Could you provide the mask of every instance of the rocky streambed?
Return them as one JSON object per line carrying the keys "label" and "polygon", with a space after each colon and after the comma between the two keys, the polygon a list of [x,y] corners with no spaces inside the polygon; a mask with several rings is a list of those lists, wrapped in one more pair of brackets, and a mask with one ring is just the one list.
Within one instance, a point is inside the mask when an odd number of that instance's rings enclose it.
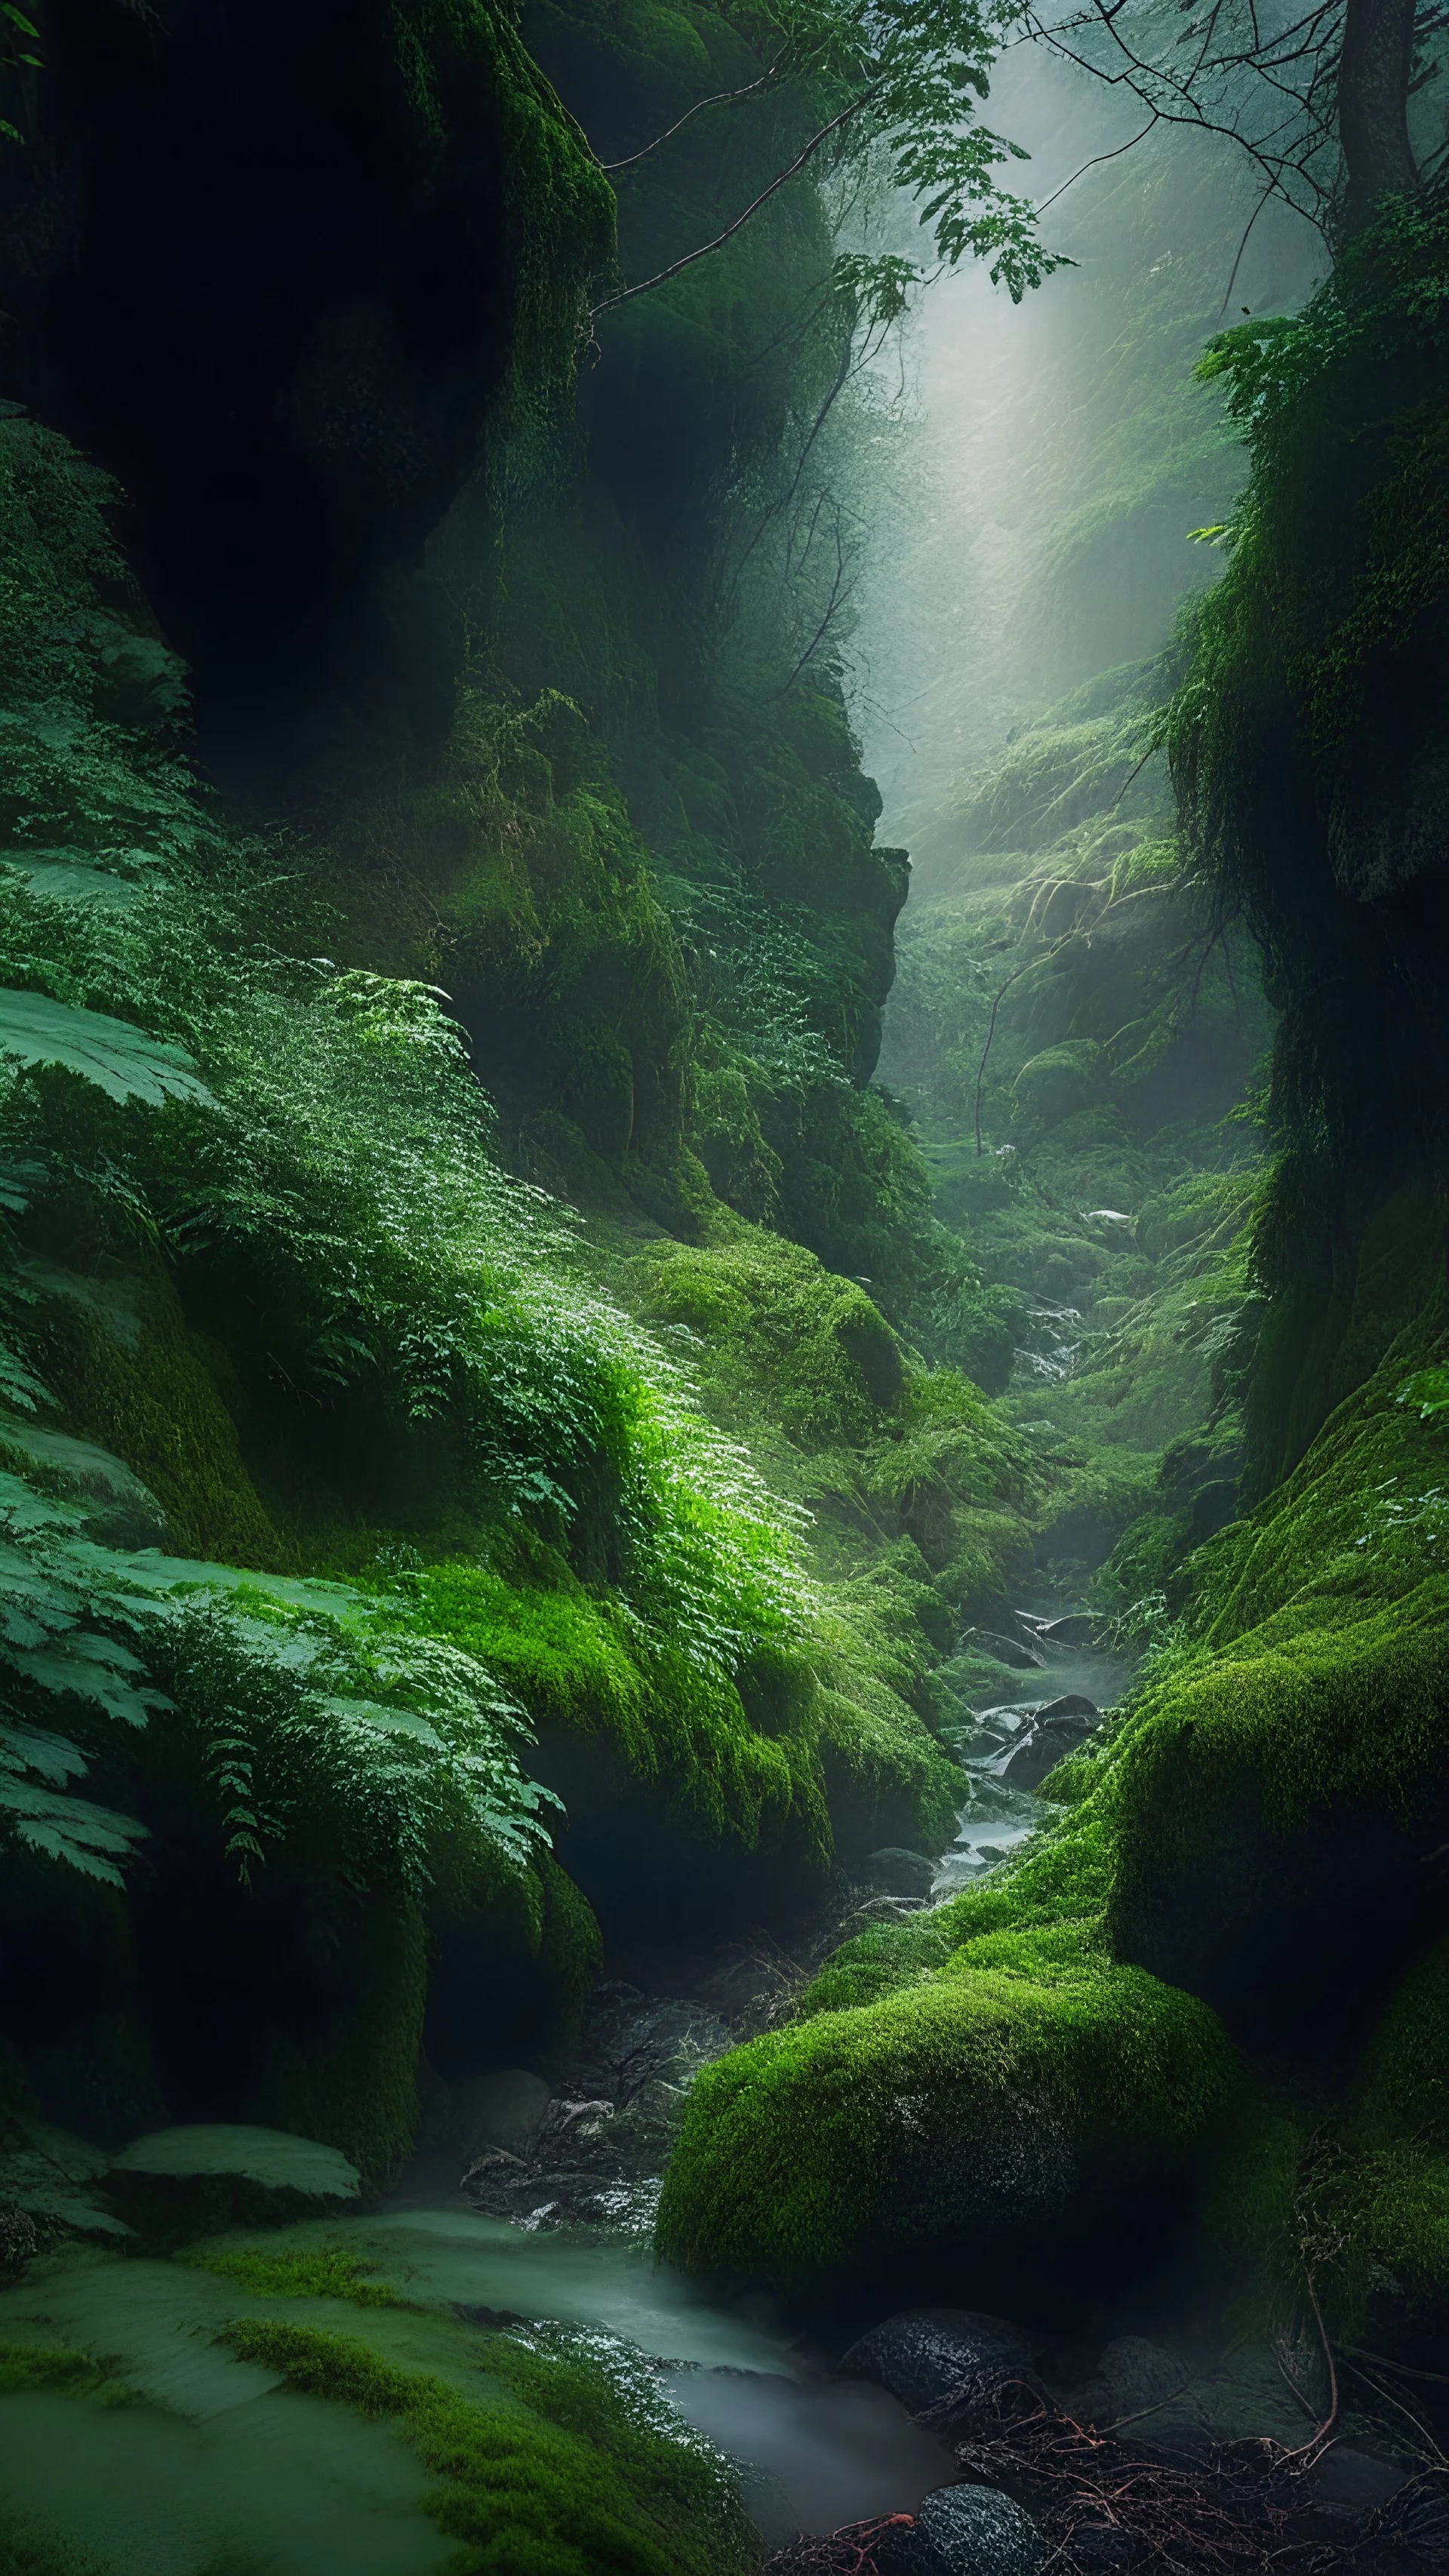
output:
{"label": "rocky streambed", "polygon": [[[593,1994],[578,2054],[560,2082],[505,2068],[454,2094],[449,2128],[381,2206],[365,2211],[346,2159],[303,2140],[215,2125],[165,2133],[110,2154],[40,2122],[10,2119],[0,2153],[0,2490],[117,2576],[203,2576],[257,2566],[273,2576],[405,2576],[445,2565],[416,2464],[402,2445],[246,2357],[245,2336],[285,2273],[287,2317],[324,2335],[364,2333],[374,2359],[462,2389],[477,2385],[501,2336],[580,2338],[647,2382],[677,2436],[737,2465],[746,2509],[774,2576],[1095,2576],[1142,2570],[1413,2576],[1449,2565],[1449,2426],[1436,2414],[1443,2388],[1365,2358],[1351,2387],[1332,2382],[1323,2350],[1217,2340],[1193,2328],[1167,2284],[1057,2331],[954,2307],[915,2306],[830,2339],[754,2302],[715,2301],[653,2259],[652,2230],[663,2171],[690,2085],[701,2066],[782,2018],[822,1958],[856,1928],[918,1910],[997,1868],[1047,1812],[1037,1792],[1051,1765],[1086,1739],[1120,1692],[1126,1667],[1099,1647],[1089,1620],[1040,1605],[962,1641],[952,1742],[963,1767],[958,1837],[946,1855],[881,1850],[835,1881],[830,1904],[790,1942],[762,1931],[709,1953],[628,1958]],[[75,2405],[77,2355],[93,2356],[95,2403]],[[31,2357],[7,2383],[6,2353]]]}

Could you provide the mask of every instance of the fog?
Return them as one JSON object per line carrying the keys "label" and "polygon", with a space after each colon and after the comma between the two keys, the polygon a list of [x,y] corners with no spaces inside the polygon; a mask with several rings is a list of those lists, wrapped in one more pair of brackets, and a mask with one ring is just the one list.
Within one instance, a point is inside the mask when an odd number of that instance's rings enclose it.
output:
{"label": "fog", "polygon": [[[867,541],[852,649],[851,703],[870,769],[886,798],[882,837],[910,841],[970,764],[999,747],[1017,724],[1102,670],[1161,650],[1182,597],[1217,573],[1222,556],[1188,532],[1223,518],[1241,475],[1240,448],[1222,424],[1220,399],[1190,375],[1205,340],[1243,313],[1288,310],[1310,291],[1327,263],[1321,238],[1304,219],[1271,205],[1252,219],[1262,191],[1247,157],[1225,142],[1167,127],[1123,152],[1143,119],[1132,103],[1030,50],[1008,57],[983,114],[1031,153],[1016,183],[1042,205],[1045,241],[1072,261],[1017,307],[978,263],[924,290],[903,341],[874,371],[880,418],[868,434]],[[920,245],[904,217],[899,247]]]}

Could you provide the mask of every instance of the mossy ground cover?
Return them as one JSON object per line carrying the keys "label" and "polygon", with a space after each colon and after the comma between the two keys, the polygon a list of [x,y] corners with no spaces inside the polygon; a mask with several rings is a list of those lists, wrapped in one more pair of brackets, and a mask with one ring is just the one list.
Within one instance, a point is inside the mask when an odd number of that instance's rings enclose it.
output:
{"label": "mossy ground cover", "polygon": [[753,2542],[722,2465],[679,2431],[662,2431],[658,2400],[650,2423],[641,2404],[646,2374],[635,2369],[632,2386],[621,2387],[618,2358],[492,2338],[482,2358],[482,2367],[517,2406],[472,2404],[438,2379],[388,2364],[356,2338],[284,2321],[247,2320],[231,2331],[237,2355],[281,2372],[288,2387],[348,2405],[366,2417],[390,2420],[442,2483],[426,2507],[470,2569],[561,2571],[584,2576],[604,2567],[628,2576],[673,2576],[673,2571],[748,2569],[756,2558]]}
{"label": "mossy ground cover", "polygon": [[[271,2481],[284,2496],[309,2469],[320,2497],[332,2496],[333,2542],[354,2545],[369,2512],[401,2518],[394,2566],[600,2571],[749,2570],[758,2556],[730,2467],[666,2402],[654,2370],[632,2346],[600,2328],[489,2331],[458,2323],[445,2295],[423,2298],[371,2245],[363,2256],[315,2227],[203,2245],[173,2265],[104,2263],[74,2252],[47,2258],[46,2280],[6,2294],[0,2357],[0,2409],[11,2399],[58,2398],[75,2408],[71,2507],[37,2516],[33,2546],[67,2566],[66,2541],[104,2525],[104,2497],[86,2495],[111,2452],[89,2427],[96,2411],[130,2425],[137,2477],[169,2475],[196,2544],[232,2547],[239,2568],[264,2559],[271,2508],[226,2501],[237,2478]],[[280,2560],[292,2572],[335,2564],[309,2517],[284,2541]],[[21,2326],[48,2299],[53,2314],[40,2335],[24,2340]],[[427,2545],[427,2521],[455,2548],[452,2557]],[[171,2523],[158,2507],[152,2524],[138,2526],[170,2537]],[[125,2346],[125,2369],[96,2350]],[[129,2527],[121,2527],[124,2566],[131,2568]],[[399,2447],[414,2455],[423,2478],[399,2459]]]}

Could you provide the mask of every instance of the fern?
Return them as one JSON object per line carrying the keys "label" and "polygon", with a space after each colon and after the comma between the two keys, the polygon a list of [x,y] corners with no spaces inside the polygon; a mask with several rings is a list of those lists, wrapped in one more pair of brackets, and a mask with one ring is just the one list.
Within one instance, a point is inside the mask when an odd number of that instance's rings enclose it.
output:
{"label": "fern", "polygon": [[94,1011],[79,1010],[35,991],[0,990],[0,1051],[27,1066],[59,1067],[93,1084],[116,1102],[138,1099],[158,1107],[171,1098],[209,1104],[211,1096],[182,1050],[147,1037],[139,1028]]}
{"label": "fern", "polygon": [[70,1740],[13,1722],[0,1710],[0,1824],[25,1849],[67,1865],[86,1876],[117,1886],[124,1885],[124,1864],[131,1859],[146,1830],[137,1820],[64,1792],[70,1779],[86,1774],[85,1758]]}

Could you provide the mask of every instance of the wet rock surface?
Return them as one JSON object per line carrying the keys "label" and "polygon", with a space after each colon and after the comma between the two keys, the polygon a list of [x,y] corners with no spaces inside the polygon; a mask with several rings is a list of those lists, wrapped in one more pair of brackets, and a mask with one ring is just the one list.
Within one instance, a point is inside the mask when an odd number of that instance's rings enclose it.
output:
{"label": "wet rock surface", "polygon": [[1051,2554],[1041,2532],[1021,2506],[999,2489],[958,2483],[938,2490],[924,2499],[915,2520],[950,2576],[1041,2576]]}
{"label": "wet rock surface", "polygon": [[1080,1695],[1068,1694],[1037,1709],[1004,1763],[1000,1776],[1013,1787],[1033,1791],[1059,1762],[1081,1746],[1101,1722],[1101,1710]]}
{"label": "wet rock surface", "polygon": [[837,2366],[841,2376],[867,2379],[886,2389],[914,2414],[921,2415],[949,2400],[970,2401],[996,2387],[1004,2378],[1032,2372],[1036,2355],[1032,2337],[1010,2322],[988,2314],[949,2307],[913,2309],[888,2318],[854,2343]]}
{"label": "wet rock surface", "polygon": [[936,1862],[920,1852],[900,1847],[888,1847],[868,1855],[860,1867],[860,1874],[872,1889],[897,1898],[924,1900],[930,1896],[936,1873]]}
{"label": "wet rock surface", "polygon": [[1037,1644],[1026,1642],[1021,1638],[982,1628],[966,1631],[963,1643],[1011,1668],[1021,1670],[1038,1670],[1044,1668],[1046,1659]]}

